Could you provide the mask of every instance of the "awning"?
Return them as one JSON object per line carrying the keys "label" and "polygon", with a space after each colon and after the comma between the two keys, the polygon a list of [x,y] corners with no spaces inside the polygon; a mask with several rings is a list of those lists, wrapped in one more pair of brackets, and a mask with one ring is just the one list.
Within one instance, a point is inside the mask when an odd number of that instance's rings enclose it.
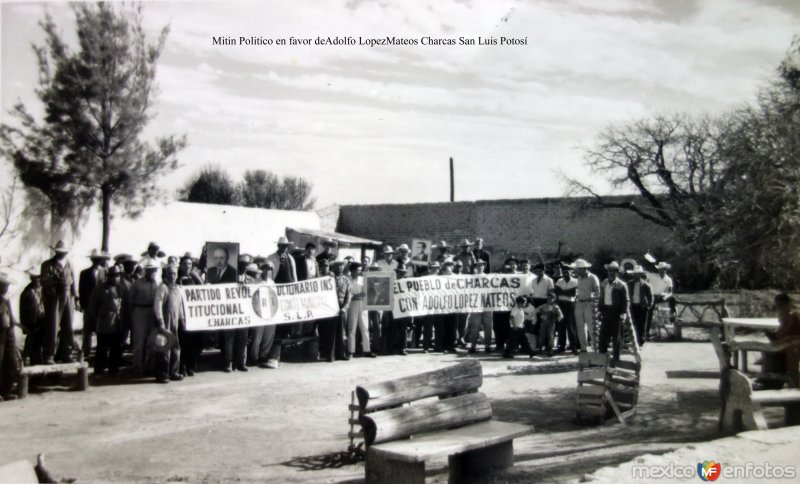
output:
{"label": "awning", "polygon": [[300,239],[311,239],[309,238],[320,239],[329,238],[335,241],[340,245],[372,245],[377,246],[382,245],[381,241],[372,240],[335,232],[325,231],[317,229],[297,228],[286,227],[287,238],[291,241],[297,243],[301,241]]}

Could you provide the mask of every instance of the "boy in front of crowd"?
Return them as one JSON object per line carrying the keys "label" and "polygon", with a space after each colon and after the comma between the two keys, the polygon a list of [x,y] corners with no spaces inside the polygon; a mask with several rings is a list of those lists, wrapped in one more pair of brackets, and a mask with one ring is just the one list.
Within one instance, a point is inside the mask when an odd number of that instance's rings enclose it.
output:
{"label": "boy in front of crowd", "polygon": [[[515,301],[515,305],[511,310],[509,314],[509,328],[508,337],[503,355],[504,358],[513,358],[518,345],[525,346],[526,336],[533,336],[526,334],[525,326],[532,327],[535,323],[536,314],[534,309],[529,300],[526,296],[518,296]],[[533,354],[531,348],[535,348],[535,335],[533,345],[529,342],[527,351],[532,358]]]}
{"label": "boy in front of crowd", "polygon": [[536,309],[536,318],[539,324],[539,338],[538,342],[540,351],[543,351],[546,356],[550,357],[553,353],[554,330],[556,323],[563,318],[563,314],[557,303],[557,298],[554,290],[547,293],[547,302]]}

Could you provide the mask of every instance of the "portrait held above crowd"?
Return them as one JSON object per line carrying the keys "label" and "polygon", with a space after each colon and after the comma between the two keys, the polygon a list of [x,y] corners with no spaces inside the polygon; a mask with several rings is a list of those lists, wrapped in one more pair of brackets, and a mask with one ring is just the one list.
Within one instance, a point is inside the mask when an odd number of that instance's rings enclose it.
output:
{"label": "portrait held above crowd", "polygon": [[[624,324],[632,322],[639,347],[648,340],[654,304],[665,302],[674,310],[673,285],[664,262],[653,266],[660,274],[649,282],[641,265],[623,271],[616,260],[605,264],[602,282],[586,259],[548,263],[510,256],[493,273],[491,253],[484,248],[483,239],[462,239],[453,245],[421,239],[379,247],[375,263],[365,252],[358,262],[353,256],[339,257],[338,242],[325,237],[306,241],[299,247],[282,235],[275,243],[275,251],[264,257],[241,253],[236,242],[206,242],[198,258],[189,253],[169,257],[155,241],[137,258],[129,254],[113,255],[95,250],[88,254],[90,264],[75,277],[64,240],[52,246],[53,257],[26,272],[31,280],[20,295],[20,328],[25,336],[21,352],[23,365],[52,365],[84,358],[93,364],[93,381],[115,380],[128,375],[167,383],[196,375],[204,352],[219,350],[217,369],[228,373],[249,371],[252,367],[275,369],[281,366],[282,348],[286,343],[311,343],[311,359],[332,362],[358,356],[407,355],[409,351],[475,354],[479,349],[508,359],[520,354],[545,359],[561,353],[597,352],[619,354]],[[0,340],[2,396],[8,399],[20,366],[13,329],[17,323],[6,295],[11,279],[0,274],[2,321]],[[76,341],[73,325],[76,310],[82,312],[82,337]]]}

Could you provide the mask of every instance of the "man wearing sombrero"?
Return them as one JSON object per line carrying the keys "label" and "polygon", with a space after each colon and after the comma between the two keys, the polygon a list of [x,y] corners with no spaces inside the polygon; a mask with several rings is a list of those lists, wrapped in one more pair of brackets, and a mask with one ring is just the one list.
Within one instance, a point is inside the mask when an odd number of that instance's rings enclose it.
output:
{"label": "man wearing sombrero", "polygon": [[618,277],[620,266],[615,260],[605,266],[608,276],[600,285],[600,306],[601,322],[598,352],[607,353],[609,341],[613,344],[613,359],[618,360],[621,348],[622,321],[627,316],[629,308],[629,298],[627,285]]}
{"label": "man wearing sombrero", "polygon": [[139,262],[139,266],[143,267],[150,261],[158,266],[162,265],[160,259],[166,256],[166,253],[160,250],[160,246],[155,242],[150,242],[146,251],[141,254],[142,257]]}
{"label": "man wearing sombrero", "polygon": [[382,252],[383,259],[377,261],[376,264],[379,268],[381,272],[390,272],[394,270],[397,266],[398,262],[395,258],[395,250],[390,246],[388,245],[383,247]]}
{"label": "man wearing sombrero", "polygon": [[[674,322],[676,311],[676,304],[673,292],[673,281],[667,272],[672,267],[669,263],[661,261],[654,266],[658,271],[658,275],[650,280],[654,300],[653,305],[667,301],[670,312],[670,319]],[[645,330],[645,338],[649,340],[650,329],[650,325],[652,318],[653,311],[650,311]]]}
{"label": "man wearing sombrero", "polygon": [[40,280],[40,275],[38,269],[32,267],[25,272],[29,275],[30,282],[21,293],[19,302],[20,320],[21,327],[26,335],[23,353],[23,357],[28,359],[30,365],[38,365],[42,363],[42,355],[44,324],[45,320],[44,317],[45,313],[42,298],[42,290]]}
{"label": "man wearing sombrero", "polygon": [[143,369],[147,356],[147,339],[151,330],[155,325],[155,317],[154,308],[155,296],[159,283],[155,278],[160,266],[152,260],[148,260],[143,267],[145,274],[142,278],[135,280],[131,286],[128,297],[129,301],[131,333],[133,352],[133,367],[138,370]]}
{"label": "man wearing sombrero", "polygon": [[79,277],[78,292],[80,305],[83,310],[83,341],[82,348],[84,357],[88,357],[90,353],[92,345],[92,336],[95,331],[92,319],[87,317],[88,313],[85,309],[87,308],[93,291],[96,287],[102,283],[105,277],[108,262],[111,258],[110,254],[94,249],[88,257],[92,263],[90,267],[81,271]]}
{"label": "man wearing sombrero", "polygon": [[73,307],[79,304],[72,267],[66,257],[69,250],[63,240],[59,240],[52,248],[56,255],[41,264],[41,282],[43,290],[43,302],[45,309],[45,323],[43,357],[45,364],[53,364],[57,358],[60,362],[72,362],[71,354],[73,347]]}
{"label": "man wearing sombrero", "polygon": [[586,260],[578,258],[570,266],[575,272],[577,281],[575,311],[575,317],[576,331],[580,345],[580,352],[587,352],[589,342],[596,350],[597,346],[595,328],[595,306],[600,290],[600,284],[598,278],[592,273],[587,270],[592,266]]}

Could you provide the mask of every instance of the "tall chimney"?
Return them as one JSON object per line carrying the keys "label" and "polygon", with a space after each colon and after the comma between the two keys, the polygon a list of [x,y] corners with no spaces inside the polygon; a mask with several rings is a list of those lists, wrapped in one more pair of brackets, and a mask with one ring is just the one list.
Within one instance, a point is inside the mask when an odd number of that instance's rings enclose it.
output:
{"label": "tall chimney", "polygon": [[450,202],[454,202],[454,166],[453,159],[451,156],[449,160],[450,174]]}

